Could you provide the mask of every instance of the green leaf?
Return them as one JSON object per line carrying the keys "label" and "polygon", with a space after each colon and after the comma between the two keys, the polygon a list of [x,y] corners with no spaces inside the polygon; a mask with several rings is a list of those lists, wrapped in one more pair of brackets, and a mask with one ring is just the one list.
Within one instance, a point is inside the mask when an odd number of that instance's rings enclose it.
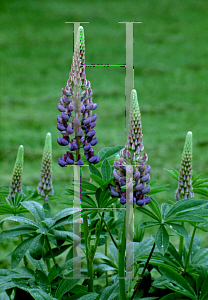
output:
{"label": "green leaf", "polygon": [[[183,277],[183,276],[179,274],[171,268],[164,265],[164,266],[159,267],[159,269],[163,276],[168,279],[171,283],[175,284],[180,290],[180,293],[190,297],[191,299],[195,300],[197,299],[195,293],[193,289],[189,284]],[[174,290],[173,287],[170,286],[168,287]],[[176,291],[179,292],[179,290]]]}
{"label": "green leaf", "polygon": [[160,222],[159,218],[156,216],[151,212],[147,209],[143,207],[138,207],[137,205],[136,209],[142,212],[152,218],[159,222]]}
{"label": "green leaf", "polygon": [[79,300],[92,300],[96,299],[99,294],[92,292],[94,293],[89,293],[79,298]]}
{"label": "green leaf", "polygon": [[47,292],[41,291],[43,290],[32,288],[34,289],[28,289],[28,291],[35,300],[54,300],[57,298],[54,298],[46,293]]}
{"label": "green leaf", "polygon": [[207,200],[197,199],[182,199],[184,200],[177,201],[172,207],[169,211],[167,215],[166,214],[166,219],[170,218],[173,215],[178,214],[184,212],[190,211],[201,208],[207,205]]}
{"label": "green leaf", "polygon": [[92,174],[90,174],[90,176],[94,182],[96,182],[101,188],[105,183],[105,181],[103,179],[96,175]]}
{"label": "green leaf", "polygon": [[157,186],[151,187],[150,192],[148,192],[148,195],[151,195],[162,192],[163,191],[169,190],[169,184],[165,184],[167,185]]}
{"label": "green leaf", "polygon": [[62,297],[76,285],[80,280],[81,279],[63,279],[60,283],[56,291],[55,297],[58,299],[62,299]]}
{"label": "green leaf", "polygon": [[0,223],[0,226],[2,226],[3,222],[7,220],[10,220],[18,222],[22,224],[29,224],[37,228],[38,228],[38,227],[37,223],[36,223],[30,219],[25,217],[15,216],[9,216],[11,217],[7,217],[3,219]]}
{"label": "green leaf", "polygon": [[206,249],[200,249],[194,256],[191,262],[191,264],[198,264],[198,265],[200,264],[206,266],[204,265],[208,265],[208,248],[204,248]]}
{"label": "green leaf", "polygon": [[207,290],[208,282],[208,275],[207,275],[203,283],[201,290],[201,292],[199,300],[207,300],[208,298],[208,288]]}
{"label": "green leaf", "polygon": [[[173,170],[174,169],[170,170],[163,168],[168,174],[178,181],[179,172],[175,171],[177,170],[173,171]],[[178,176],[177,174],[178,172]]]}
{"label": "green leaf", "polygon": [[19,263],[22,259],[26,253],[28,249],[32,243],[34,241],[35,237],[31,237],[24,241],[20,244],[17,247],[13,252],[12,255],[11,260],[11,264],[12,268],[15,268]]}
{"label": "green leaf", "polygon": [[193,188],[194,193],[203,195],[207,197],[208,197],[208,189],[204,188]]}
{"label": "green leaf", "polygon": [[[147,253],[151,253],[150,252],[152,248],[154,243],[154,239],[152,237],[148,237],[150,238],[147,238],[140,242],[134,242],[134,260],[136,261],[141,259],[141,257],[146,256]],[[132,250],[133,252],[133,249]]]}
{"label": "green leaf", "polygon": [[72,208],[67,208],[59,212],[54,216],[53,217],[52,219],[57,222],[59,220],[72,215],[74,213],[74,209]]}
{"label": "green leaf", "polygon": [[160,252],[164,255],[168,247],[169,243],[169,236],[164,226],[165,225],[161,225],[157,232],[155,239],[155,242],[157,247]]}
{"label": "green leaf", "polygon": [[[81,186],[82,188],[87,190],[96,191],[97,190],[97,186],[94,185],[86,181],[81,181]],[[100,177],[100,178],[103,177],[96,174],[93,174]]]}
{"label": "green leaf", "polygon": [[41,233],[40,235],[36,236],[32,243],[31,244],[29,250],[29,252],[32,258],[36,260],[40,260],[42,256],[44,241],[44,237]]}
{"label": "green leaf", "polygon": [[17,225],[17,226],[11,229],[2,231],[0,234],[0,242],[8,238],[12,239],[22,234],[27,234],[35,232],[37,228],[32,226],[26,225]]}
{"label": "green leaf", "polygon": [[152,198],[151,199],[151,200],[149,204],[149,206],[158,217],[158,218],[161,222],[161,215],[159,206],[156,200]]}
{"label": "green leaf", "polygon": [[199,176],[200,178],[203,173],[202,173],[200,174],[199,174],[195,176],[193,176],[192,181],[192,182],[193,187],[195,183],[199,178]]}
{"label": "green leaf", "polygon": [[43,259],[42,258],[39,260],[33,259],[29,253],[29,251],[26,255],[27,257],[35,268],[36,269],[38,269],[42,271],[43,271],[47,276],[48,272],[46,268],[46,264],[45,264]]}
{"label": "green leaf", "polygon": [[159,222],[142,222],[144,223],[140,224],[139,228],[145,228],[152,227],[157,225],[161,225],[160,224]]}
{"label": "green leaf", "polygon": [[29,211],[30,211],[30,212],[37,221],[38,224],[41,224],[41,221],[45,219],[45,214],[43,206],[38,202],[37,202],[30,200],[31,201],[26,201],[21,204]]}
{"label": "green leaf", "polygon": [[181,236],[188,237],[188,233],[186,229],[182,226],[174,223],[167,223],[166,225],[172,230],[174,231]]}
{"label": "green leaf", "polygon": [[120,153],[120,150],[126,146],[116,146],[114,147],[108,147],[104,148],[99,151],[98,155],[100,155],[100,161],[102,161],[106,158],[107,159]]}
{"label": "green leaf", "polygon": [[106,160],[108,159],[104,159],[104,160],[101,166],[101,172],[103,180],[106,182],[111,179],[111,167],[108,161]]}
{"label": "green leaf", "polygon": [[117,266],[118,266],[118,251],[116,247],[112,241],[111,241],[109,245],[109,249],[112,256]]}
{"label": "green leaf", "polygon": [[[96,166],[92,164],[90,164],[89,167],[91,173],[100,177],[101,179],[102,177],[102,176],[100,172]],[[100,155],[99,153],[98,155]]]}
{"label": "green leaf", "polygon": [[172,205],[166,203],[162,203],[161,208],[161,214],[162,220],[165,220],[166,216],[168,212],[172,206]]}
{"label": "green leaf", "polygon": [[100,300],[111,300],[115,299],[116,296],[119,292],[119,283],[117,279],[111,286],[107,287],[103,290],[101,295]]}
{"label": "green leaf", "polygon": [[176,262],[177,262],[179,263],[182,268],[183,266],[183,264],[181,258],[178,253],[178,252],[174,246],[169,241],[168,252],[175,258]]}
{"label": "green leaf", "polygon": [[36,269],[35,272],[35,279],[36,283],[40,286],[41,289],[47,293],[51,293],[51,289],[50,284],[48,278],[48,277],[45,273],[40,270]]}
{"label": "green leaf", "polygon": [[203,222],[207,220],[201,217],[196,215],[192,215],[192,213],[188,213],[190,212],[186,213],[185,213],[171,216],[168,220],[165,221],[166,225],[168,223],[179,221],[186,222]]}
{"label": "green leaf", "polygon": [[[206,179],[201,179],[196,181],[194,185],[194,187],[196,187],[200,185],[201,187],[201,184],[206,183],[208,186],[208,178],[204,178]],[[205,184],[205,186],[206,186],[206,185]]]}
{"label": "green leaf", "polygon": [[159,299],[161,300],[185,300],[180,297],[182,297],[180,293],[174,292],[175,293],[171,293],[162,297],[162,298]]}

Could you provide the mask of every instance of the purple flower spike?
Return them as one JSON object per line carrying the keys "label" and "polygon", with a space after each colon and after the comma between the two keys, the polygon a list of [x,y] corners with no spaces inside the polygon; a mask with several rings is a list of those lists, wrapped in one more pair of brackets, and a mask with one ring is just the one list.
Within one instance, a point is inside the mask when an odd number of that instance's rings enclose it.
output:
{"label": "purple flower spike", "polygon": [[141,177],[140,181],[143,182],[147,182],[148,181],[149,183],[150,177],[150,176],[147,172],[147,174],[142,177]]}
{"label": "purple flower spike", "polygon": [[[77,157],[80,153],[80,148],[83,146],[86,159],[94,164],[100,161],[100,157],[95,155],[91,145],[96,145],[99,139],[95,137],[95,130],[91,130],[96,126],[97,115],[95,113],[92,117],[92,112],[97,106],[92,97],[93,93],[91,86],[90,81],[86,79],[85,68],[85,50],[84,31],[82,26],[79,26],[78,32],[74,50],[74,54],[70,72],[66,87],[61,90],[62,96],[58,105],[58,108],[61,113],[57,118],[58,123],[57,127],[63,136],[63,138],[58,137],[57,142],[63,146],[68,145],[69,150],[73,151],[77,150],[75,162],[79,165],[83,164],[82,159]],[[72,162],[70,156],[65,154],[59,162],[62,167]],[[69,135],[74,134],[74,138],[70,143],[69,136]]]}
{"label": "purple flower spike", "polygon": [[136,184],[135,189],[137,191],[141,191],[143,188],[143,184],[141,183],[137,185]]}
{"label": "purple flower spike", "polygon": [[66,166],[66,162],[60,158],[58,159],[58,163],[61,167],[65,167]]}

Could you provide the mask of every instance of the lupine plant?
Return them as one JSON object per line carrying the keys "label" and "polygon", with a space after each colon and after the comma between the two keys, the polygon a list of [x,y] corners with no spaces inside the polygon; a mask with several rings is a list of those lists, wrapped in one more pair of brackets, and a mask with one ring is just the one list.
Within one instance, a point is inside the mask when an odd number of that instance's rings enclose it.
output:
{"label": "lupine plant", "polygon": [[[98,137],[95,137],[96,114],[91,113],[98,105],[92,102],[92,90],[85,74],[85,44],[83,27],[79,27],[69,79],[66,87],[62,89],[62,94],[58,108],[61,114],[57,118],[57,128],[61,135],[57,139],[58,144],[69,148],[58,160],[59,167],[67,167],[69,174],[75,168],[89,167],[90,175],[89,180],[74,180],[72,187],[66,187],[66,192],[60,199],[53,190],[52,177],[52,153],[51,134],[47,133],[43,152],[42,165],[40,157],[40,179],[38,174],[36,188],[22,184],[23,159],[23,145],[19,148],[10,186],[2,186],[1,196],[5,196],[5,202],[0,203],[0,215],[7,215],[1,219],[0,244],[4,245],[6,239],[13,239],[13,250],[10,254],[12,268],[0,269],[0,299],[16,299],[56,300],[75,299],[86,300],[141,299],[152,300],[156,299],[165,300],[181,299],[208,300],[208,248],[201,248],[201,240],[196,234],[196,230],[208,233],[208,202],[208,178],[200,179],[201,174],[197,175],[192,169],[192,132],[188,132],[185,141],[180,170],[164,170],[177,181],[175,195],[160,206],[152,195],[160,193],[168,189],[167,185],[154,186],[154,171],[147,163],[147,155],[144,151],[141,117],[136,90],[132,90],[130,97],[131,103],[129,121],[129,132],[125,145],[100,149],[97,156],[93,148],[98,142]],[[146,218],[144,222],[134,224],[133,245],[126,242],[126,206],[130,204],[137,219],[143,214]],[[55,199],[66,206],[54,215],[51,203]],[[81,203],[80,208],[74,207],[74,197],[80,197]],[[80,224],[81,236],[75,233],[75,223]],[[148,143],[148,129],[145,129],[145,143]],[[128,269],[134,270],[132,276],[127,277]],[[203,195],[203,199],[196,198],[196,194]],[[132,262],[125,253],[133,257]],[[80,268],[75,264],[80,260]],[[74,257],[76,251],[81,254]],[[80,276],[74,276],[79,270]],[[74,187],[80,187],[79,192]],[[67,194],[69,199],[64,200]],[[191,226],[193,230],[189,233]]]}

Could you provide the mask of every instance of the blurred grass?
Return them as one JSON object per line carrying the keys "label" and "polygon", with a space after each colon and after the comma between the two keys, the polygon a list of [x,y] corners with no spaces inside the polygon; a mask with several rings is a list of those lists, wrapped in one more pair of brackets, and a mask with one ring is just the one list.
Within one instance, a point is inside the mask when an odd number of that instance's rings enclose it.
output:
{"label": "blurred grass", "polygon": [[[3,0],[0,7],[0,22],[2,30],[0,34],[1,56],[1,109],[0,184],[9,185],[18,147],[23,143],[25,150],[25,158],[23,178],[23,184],[37,186],[39,180],[42,154],[46,133],[51,131],[53,144],[53,184],[56,195],[61,195],[64,188],[68,187],[73,175],[68,168],[61,168],[57,163],[58,158],[66,151],[55,142],[59,132],[56,128],[57,107],[61,94],[61,90],[66,84],[69,74],[73,53],[73,24],[66,24],[63,22],[84,21],[90,24],[83,24],[86,38],[86,64],[125,64],[125,25],[116,23],[120,21],[142,21],[142,24],[134,24],[134,63],[135,85],[138,95],[142,119],[145,151],[148,155],[152,169],[151,178],[156,179],[158,184],[170,184],[170,190],[155,197],[161,203],[173,198],[176,183],[162,168],[172,168],[179,169],[182,152],[186,134],[190,129],[193,133],[193,170],[208,177],[208,130],[206,124],[208,110],[207,105],[208,83],[207,70],[208,66],[207,37],[208,25],[207,17],[208,9],[208,2],[191,0],[161,1],[148,0],[142,1],[93,1],[39,0],[35,1]],[[96,151],[108,146],[124,145],[127,138],[117,135],[125,133],[125,68],[86,67],[87,79],[91,81],[94,96],[93,100],[99,105],[96,111],[98,118],[96,128],[96,134],[100,142],[94,147]],[[54,211],[58,209],[54,203]],[[205,233],[201,237],[206,240]]]}

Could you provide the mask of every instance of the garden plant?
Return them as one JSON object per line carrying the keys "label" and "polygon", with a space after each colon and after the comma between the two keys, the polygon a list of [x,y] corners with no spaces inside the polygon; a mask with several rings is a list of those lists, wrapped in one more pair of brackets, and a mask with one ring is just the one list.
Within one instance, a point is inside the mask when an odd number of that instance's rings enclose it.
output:
{"label": "garden plant", "polygon": [[[72,188],[67,187],[61,201],[66,207],[57,213],[53,213],[50,202],[58,199],[52,185],[52,145],[50,131],[46,135],[43,153],[40,181],[37,187],[26,186],[22,185],[22,178],[24,155],[24,146],[19,147],[10,186],[1,186],[1,195],[5,195],[5,202],[0,203],[1,223],[0,242],[6,240],[20,240],[17,246],[9,255],[11,259],[11,268],[0,270],[0,295],[6,299],[25,299],[48,300],[56,299],[107,300],[119,299],[124,300],[132,299],[161,300],[183,299],[208,300],[208,248],[201,248],[201,239],[196,235],[196,231],[208,232],[208,202],[203,198],[208,197],[208,178],[200,179],[201,174],[196,174],[192,169],[192,132],[184,132],[184,144],[180,170],[161,170],[176,179],[176,189],[173,198],[160,206],[157,200],[162,192],[168,189],[168,185],[157,185],[151,174],[151,167],[148,163],[148,156],[144,151],[141,116],[136,89],[132,90],[131,95],[126,96],[130,98],[129,131],[125,145],[100,149],[97,154],[93,148],[103,136],[97,137],[95,128],[100,116],[93,112],[98,106],[93,102],[91,84],[86,78],[85,69],[85,40],[83,27],[79,27],[70,74],[66,87],[61,90],[62,95],[58,106],[57,127],[59,134],[57,141],[61,149],[67,149],[58,162],[61,168],[67,168],[69,172],[81,171],[79,179],[75,176]],[[147,220],[129,229],[132,240],[128,241],[126,236],[129,219],[133,219],[143,214]],[[86,166],[90,172],[89,181],[82,180],[82,170]],[[155,228],[155,233],[146,237],[146,228]],[[80,224],[80,232],[75,233],[75,224]],[[75,205],[75,199],[80,198],[80,206]],[[9,229],[4,229],[5,223],[10,225]],[[192,228],[191,232],[187,231],[187,226]],[[80,260],[80,266],[75,263]],[[65,201],[66,196],[71,199]],[[203,195],[202,199],[197,195]]]}

